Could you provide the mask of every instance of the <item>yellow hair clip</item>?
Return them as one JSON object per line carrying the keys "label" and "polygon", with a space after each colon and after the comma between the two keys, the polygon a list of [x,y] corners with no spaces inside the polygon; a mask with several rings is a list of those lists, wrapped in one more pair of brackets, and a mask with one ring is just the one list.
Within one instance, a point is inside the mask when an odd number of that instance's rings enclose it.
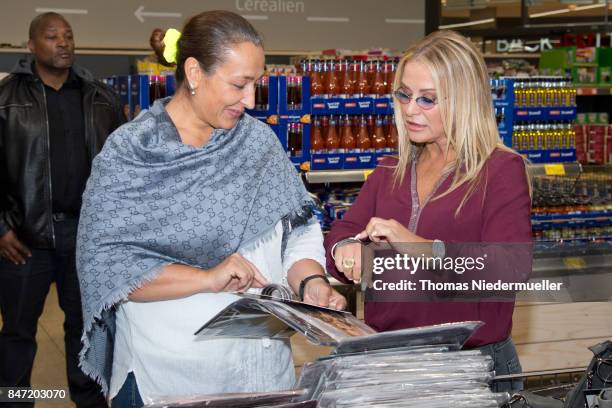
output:
{"label": "yellow hair clip", "polygon": [[164,47],[163,55],[165,60],[169,63],[176,63],[177,45],[178,41],[181,36],[181,32],[173,28],[167,30],[163,39]]}

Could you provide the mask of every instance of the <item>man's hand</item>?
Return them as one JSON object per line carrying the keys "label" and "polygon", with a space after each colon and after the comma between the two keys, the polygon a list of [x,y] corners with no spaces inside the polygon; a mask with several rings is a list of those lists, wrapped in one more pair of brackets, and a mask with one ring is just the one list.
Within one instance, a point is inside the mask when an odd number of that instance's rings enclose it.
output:
{"label": "man's hand", "polygon": [[20,264],[25,264],[26,262],[25,258],[32,256],[30,251],[25,244],[22,243],[17,237],[14,231],[10,230],[2,236],[0,238],[0,256],[12,262],[17,265]]}

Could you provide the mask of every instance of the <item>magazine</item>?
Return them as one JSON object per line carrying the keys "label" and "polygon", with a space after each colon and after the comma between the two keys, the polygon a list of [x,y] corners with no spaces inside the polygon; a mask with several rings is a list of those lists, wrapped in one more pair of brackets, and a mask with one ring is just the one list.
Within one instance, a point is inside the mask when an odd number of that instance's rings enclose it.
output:
{"label": "magazine", "polygon": [[264,337],[274,338],[291,336],[296,331],[305,335],[309,341],[317,345],[334,346],[349,338],[376,334],[375,330],[365,324],[348,312],[316,306],[293,300],[264,295],[245,294],[236,294],[243,298],[231,304],[215,316],[194,334],[205,338],[210,336],[223,337],[257,338]]}
{"label": "magazine", "polygon": [[220,408],[248,408],[253,407],[286,408],[312,408],[316,407],[316,401],[308,401],[294,402],[300,400],[304,397],[306,390],[298,389],[285,391],[258,393],[234,393],[203,395],[186,396],[180,397],[163,397],[155,399],[152,403],[146,405],[146,408],[197,408],[201,407]]}
{"label": "magazine", "polygon": [[200,328],[195,334],[203,338],[210,337],[271,338],[288,337],[295,331],[301,333],[314,345],[330,346],[335,348],[333,354],[343,354],[397,347],[413,347],[425,345],[447,345],[453,349],[459,349],[482,322],[463,322],[378,333],[350,313],[308,304],[290,299],[261,294],[257,295],[246,293],[237,295],[241,298],[224,309]]}

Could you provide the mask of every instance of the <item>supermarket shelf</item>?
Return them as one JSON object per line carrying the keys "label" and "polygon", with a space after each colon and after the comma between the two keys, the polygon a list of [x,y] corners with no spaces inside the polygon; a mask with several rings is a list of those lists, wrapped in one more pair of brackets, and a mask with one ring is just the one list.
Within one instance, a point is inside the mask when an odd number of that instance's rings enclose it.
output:
{"label": "supermarket shelf", "polygon": [[524,58],[528,58],[539,59],[540,57],[540,53],[485,53],[484,58],[496,59],[497,58],[503,59]]}
{"label": "supermarket shelf", "polygon": [[608,85],[586,85],[576,84],[577,96],[585,96],[606,95],[612,95],[612,86]]}
{"label": "supermarket shelf", "polygon": [[581,270],[609,270],[612,266],[612,253],[602,253],[600,254],[588,254],[581,256],[553,257],[539,258],[535,258],[533,262],[533,275],[538,276],[554,273],[557,274],[564,271],[569,273]]}
{"label": "supermarket shelf", "polygon": [[546,120],[575,120],[577,113],[576,107],[569,106],[567,107],[541,107],[519,108],[514,108],[514,115],[517,121]]}
{"label": "supermarket shelf", "polygon": [[306,181],[311,184],[330,183],[357,182],[363,182],[374,169],[360,169],[358,170],[338,170],[316,171],[310,171],[305,173]]}
{"label": "supermarket shelf", "polygon": [[[363,182],[374,169],[357,169],[355,170],[326,170],[305,172],[304,176],[307,182],[311,184],[332,183],[359,182]],[[576,162],[571,162],[567,163],[550,163],[546,164],[542,163],[533,163],[529,164],[529,171],[531,175],[559,175],[576,176],[580,174],[582,167],[580,163]]]}
{"label": "supermarket shelf", "polygon": [[580,163],[576,162],[571,162],[567,163],[557,163],[553,164],[539,163],[533,163],[529,164],[528,168],[530,175],[558,175],[577,176],[582,172],[582,167]]}
{"label": "supermarket shelf", "polygon": [[[564,164],[562,163],[570,163],[576,161],[576,149],[545,149],[543,150],[519,150],[518,152],[533,163],[540,164],[540,163],[549,164],[545,169],[547,175],[563,175],[568,174],[565,172],[557,172],[561,168],[555,167],[550,163]],[[549,171],[555,168],[554,172]]]}
{"label": "supermarket shelf", "polygon": [[598,211],[594,212],[589,212],[578,214],[567,214],[545,215],[532,215],[531,219],[536,222],[543,221],[555,221],[578,220],[596,219],[607,218],[612,218],[612,212],[606,211]]}

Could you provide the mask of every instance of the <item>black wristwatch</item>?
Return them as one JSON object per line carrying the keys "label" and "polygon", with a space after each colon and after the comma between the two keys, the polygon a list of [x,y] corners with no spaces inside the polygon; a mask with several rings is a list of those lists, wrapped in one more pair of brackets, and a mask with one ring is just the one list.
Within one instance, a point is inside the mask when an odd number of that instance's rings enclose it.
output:
{"label": "black wristwatch", "polygon": [[300,282],[299,291],[299,297],[300,301],[304,301],[304,293],[306,284],[311,280],[319,278],[324,280],[327,284],[331,284],[330,283],[328,279],[325,275],[318,274],[314,274],[305,278]]}

